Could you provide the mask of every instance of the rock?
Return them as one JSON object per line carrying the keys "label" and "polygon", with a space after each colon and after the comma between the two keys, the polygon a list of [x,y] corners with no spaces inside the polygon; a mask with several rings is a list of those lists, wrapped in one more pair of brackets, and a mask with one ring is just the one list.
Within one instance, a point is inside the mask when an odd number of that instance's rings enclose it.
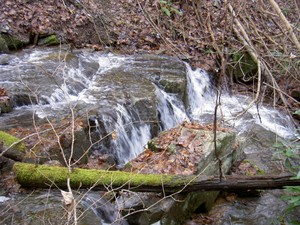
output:
{"label": "rock", "polygon": [[0,50],[4,51],[2,52],[9,53],[5,51],[8,49],[9,50],[14,50],[19,49],[25,45],[25,43],[20,40],[14,36],[13,36],[9,34],[2,34],[4,33],[0,34]]}
{"label": "rock", "polygon": [[3,156],[16,161],[23,161],[25,154],[26,148],[23,142],[19,141],[21,140],[5,132],[0,130],[0,142],[4,143],[0,153],[2,153],[4,150]]}
{"label": "rock", "polygon": [[[219,166],[214,147],[214,134],[212,131],[212,126],[205,126],[194,123],[185,123],[162,133],[158,137],[153,139],[148,142],[148,148],[155,153],[146,152],[130,163],[132,167],[128,170],[135,172],[147,173],[182,174],[186,175],[191,173],[205,175],[219,175]],[[179,224],[195,212],[209,210],[212,206],[219,193],[218,191],[212,191],[210,192],[192,192],[188,194],[179,194],[175,196],[176,200],[167,199],[162,201],[164,208],[156,209],[162,216],[160,220],[161,224]],[[217,132],[217,153],[222,162],[222,170],[225,175],[237,160],[242,153],[237,140],[235,132],[220,128]],[[142,201],[146,204],[145,208],[150,207],[152,201]],[[153,221],[152,214],[148,213],[149,221]],[[145,215],[136,215],[138,219],[139,216],[145,217]],[[139,209],[136,205],[134,208]],[[139,164],[140,161],[143,165]]]}
{"label": "rock", "polygon": [[38,45],[40,46],[44,46],[59,45],[61,43],[58,37],[56,36],[58,35],[53,34],[52,35],[44,37],[45,38],[40,38],[38,41]]}
{"label": "rock", "polygon": [[14,160],[11,159],[3,156],[1,157],[0,158],[0,169],[1,173],[3,173],[8,172],[12,170],[14,164]]}
{"label": "rock", "polygon": [[298,101],[300,101],[300,88],[297,88],[293,89],[290,93],[291,97],[292,97]]}
{"label": "rock", "polygon": [[14,58],[14,56],[9,54],[0,54],[0,65],[4,66],[2,65],[8,65],[10,61]]}
{"label": "rock", "polygon": [[[219,193],[218,191],[211,191],[209,192],[193,192],[186,195],[179,194],[181,201],[178,202],[174,201],[174,204],[170,207],[169,212],[165,214],[161,220],[161,224],[179,224],[189,217],[192,213],[201,211],[205,212],[210,210]],[[182,130],[181,135],[187,132],[194,134],[194,138],[190,142],[188,146],[190,146],[195,149],[201,146],[203,155],[199,159],[197,170],[197,174],[206,175],[219,175],[219,166],[214,147],[214,136],[212,130],[202,129],[184,128]],[[222,162],[222,172],[226,175],[241,154],[241,149],[237,148],[236,134],[231,131],[217,131],[217,153]]]}
{"label": "rock", "polygon": [[[58,137],[59,135],[59,140],[60,144],[59,145],[56,138],[51,132],[43,138],[44,142],[41,149],[37,149],[37,155],[40,155],[39,163],[43,163],[50,158],[52,162],[53,160],[58,161],[65,166],[64,156],[68,159],[71,157],[73,162],[78,160],[78,163],[85,164],[88,162],[88,157],[90,153],[90,149],[91,145],[89,138],[88,140],[88,135],[85,124],[81,121],[76,120],[74,130],[72,130],[72,126],[70,124],[66,124],[63,129],[58,129],[56,130]],[[45,139],[50,139],[53,141],[48,141]],[[62,150],[64,155],[63,157]],[[74,136],[74,140],[72,139]]]}
{"label": "rock", "polygon": [[9,53],[9,49],[5,40],[5,39],[1,37],[1,34],[0,36],[0,53]]}
{"label": "rock", "polygon": [[8,95],[7,90],[4,88],[0,88],[0,114],[3,113],[7,113],[11,111],[12,111],[12,106],[10,98]]}
{"label": "rock", "polygon": [[231,68],[232,70],[233,75],[237,82],[238,81],[244,83],[252,82],[257,72],[257,66],[256,62],[254,62],[250,55],[247,53],[239,52],[235,52],[237,53],[234,53],[232,57],[233,57],[234,67]]}
{"label": "rock", "polygon": [[9,97],[7,96],[0,96],[0,114],[5,113],[7,113],[12,111],[12,105]]}

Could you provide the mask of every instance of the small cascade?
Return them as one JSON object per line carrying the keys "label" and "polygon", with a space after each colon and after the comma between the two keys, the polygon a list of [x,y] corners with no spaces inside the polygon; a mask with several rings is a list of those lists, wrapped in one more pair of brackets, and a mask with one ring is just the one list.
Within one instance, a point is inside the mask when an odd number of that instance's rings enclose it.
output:
{"label": "small cascade", "polygon": [[[250,108],[242,116],[237,116],[247,108],[253,98],[247,96],[237,95],[231,95],[226,92],[223,92],[220,99],[221,103],[218,107],[218,116],[219,122],[223,123],[226,126],[234,127],[240,134],[247,132],[254,123],[274,133],[283,138],[294,138],[297,132],[289,116],[285,113],[277,110],[271,107],[254,105]],[[188,90],[189,110],[189,114],[192,119],[205,123],[211,123],[213,122],[216,99],[216,95],[210,81],[209,75],[201,69],[192,70],[190,66],[186,64],[187,68]]]}
{"label": "small cascade", "polygon": [[150,126],[144,122],[139,120],[135,120],[133,116],[128,111],[124,106],[118,105],[116,109],[118,117],[116,123],[116,137],[113,142],[118,150],[117,155],[119,159],[119,164],[124,164],[135,157],[143,151],[144,151],[144,147],[147,143],[151,136],[150,130]]}
{"label": "small cascade", "polygon": [[[22,95],[28,94],[25,84],[39,94],[41,104],[23,106],[6,115],[0,115],[0,127],[19,126],[21,122],[32,129],[32,113],[36,113],[41,118],[54,116],[59,121],[70,113],[70,108],[82,118],[89,118],[90,131],[83,134],[89,135],[88,144],[94,143],[91,149],[100,154],[109,154],[120,167],[144,151],[144,147],[150,139],[160,131],[169,129],[186,120],[200,121],[202,123],[212,123],[214,118],[216,94],[208,73],[201,69],[192,70],[191,66],[186,64],[188,107],[176,94],[168,93],[161,89],[159,81],[179,74],[176,78],[176,82],[181,79],[184,74],[184,64],[176,73],[172,70],[179,62],[174,61],[170,69],[164,70],[169,61],[147,60],[141,59],[137,62],[131,62],[134,58],[126,57],[120,57],[108,54],[104,55],[93,52],[85,52],[72,55],[74,61],[68,63],[53,61],[51,54],[58,54],[51,50],[43,52],[35,51],[21,59],[16,58],[7,65],[0,65],[0,84],[8,89],[16,87],[15,93],[17,96],[19,87],[22,87]],[[253,147],[252,142],[259,142],[255,138],[267,132],[283,138],[294,138],[296,130],[288,115],[268,106],[255,105],[250,108],[241,116],[236,116],[247,108],[252,99],[250,97],[237,95],[233,96],[223,91],[218,108],[218,122],[222,125],[236,129],[239,136],[246,137],[251,142],[248,149],[252,151],[256,158],[263,146],[259,144],[257,150]],[[111,224],[116,220],[122,224],[127,224],[126,221],[118,220],[120,216],[117,206],[102,199],[100,195],[88,195],[81,201],[85,209],[92,209],[94,215],[102,219],[101,224]],[[37,69],[42,66],[46,67],[45,71],[56,71],[51,78]],[[252,131],[252,127],[256,136],[251,140],[247,132]],[[16,76],[17,68],[21,69]],[[24,78],[21,84],[19,77]],[[268,136],[261,142],[265,143]],[[50,58],[49,63],[44,63]],[[59,73],[55,70],[59,67]],[[27,119],[29,123],[23,123]],[[34,207],[25,207],[29,209]],[[36,205],[36,201],[32,205]]]}
{"label": "small cascade", "polygon": [[[42,51],[37,50],[25,52],[22,57],[18,55],[0,68],[1,75],[0,80],[1,85],[10,89],[16,89],[17,95],[19,91],[15,86],[22,87],[22,96],[38,94],[40,105],[31,106],[31,110],[35,112],[39,118],[52,117],[58,120],[70,114],[71,108],[77,116],[88,115],[97,115],[98,129],[95,133],[99,140],[107,135],[109,140],[99,145],[99,151],[114,154],[119,164],[124,164],[142,152],[148,140],[159,131],[167,130],[186,120],[195,120],[204,123],[213,123],[216,98],[215,91],[208,73],[200,68],[193,70],[187,63],[183,64],[168,58],[153,59],[118,56],[111,54],[99,54],[99,52],[83,51],[73,53],[67,52],[63,53],[47,49]],[[251,98],[244,96],[231,96],[223,91],[221,98],[221,104],[218,108],[218,116],[219,122],[234,128],[240,133],[244,133],[249,129],[248,125],[257,124],[283,137],[290,137],[295,133],[295,129],[288,116],[276,110],[266,106],[252,107],[242,116],[238,118],[235,117],[248,106]],[[166,92],[160,88],[160,81],[169,79],[174,83],[184,79],[183,74],[186,69],[188,106],[175,94]],[[153,121],[159,121],[159,127],[154,128]],[[25,110],[19,110],[20,119]],[[34,93],[27,92],[29,88]],[[19,71],[17,76],[14,71]],[[20,77],[24,80],[20,83]]]}
{"label": "small cascade", "polygon": [[156,94],[158,103],[157,104],[157,109],[159,113],[160,129],[161,130],[167,130],[180,124],[181,122],[189,120],[184,108],[183,102],[178,99],[175,94],[169,94],[162,90],[157,87],[156,88]]}
{"label": "small cascade", "polygon": [[[185,63],[187,70],[187,83],[188,97],[189,107],[188,112],[191,119],[195,119],[199,120],[207,113],[211,113],[212,109],[214,109],[215,99],[214,101],[215,95],[213,91],[213,87],[210,80],[209,74],[205,71],[199,68],[193,71],[189,64]],[[201,121],[204,122],[206,121]]]}
{"label": "small cascade", "polygon": [[[118,165],[121,166],[125,164],[130,160],[134,158],[143,151],[145,146],[150,138],[151,138],[150,125],[145,122],[140,120],[133,112],[129,112],[124,106],[118,104],[114,109],[114,113],[110,114],[103,114],[98,118],[97,125],[96,129],[103,132],[104,129],[106,131],[102,134],[100,138],[109,138],[109,143],[104,139],[102,144],[100,141],[100,152],[108,154],[112,154],[114,155]],[[99,124],[102,124],[102,127],[99,127]],[[106,142],[107,146],[104,146]]]}

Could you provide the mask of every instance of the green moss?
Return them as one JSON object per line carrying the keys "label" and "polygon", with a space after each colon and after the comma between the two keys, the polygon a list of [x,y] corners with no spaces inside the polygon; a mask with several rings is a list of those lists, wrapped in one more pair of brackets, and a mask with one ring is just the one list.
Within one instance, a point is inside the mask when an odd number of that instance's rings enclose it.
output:
{"label": "green moss", "polygon": [[148,149],[150,149],[150,150],[155,152],[156,151],[158,150],[157,143],[156,144],[156,139],[155,138],[150,140],[149,140],[147,144],[148,145]]}
{"label": "green moss", "polygon": [[24,43],[13,36],[12,36],[8,34],[0,34],[0,38],[1,38],[5,41],[6,45],[9,48],[7,49],[15,50],[20,48],[23,47]]}
{"label": "green moss", "polygon": [[5,39],[1,37],[1,34],[0,37],[0,53],[9,53],[9,50],[5,40],[3,40]]}
{"label": "green moss", "polygon": [[260,175],[264,175],[265,173],[265,171],[257,166],[257,165],[250,161],[246,159],[242,161],[244,162],[242,163],[248,163],[251,167],[255,169],[256,174],[248,173],[246,173],[247,176]]}
{"label": "green moss", "polygon": [[[92,186],[96,184],[100,185],[104,185],[123,186],[123,185],[134,186],[146,185],[151,186],[159,186],[163,184],[168,184],[170,188],[174,186],[184,185],[194,177],[185,177],[180,179],[176,176],[172,175],[150,174],[137,174],[128,172],[116,171],[110,171],[89,169],[81,169],[77,168],[72,170],[70,177],[72,187],[88,187]],[[66,187],[66,183],[68,175],[68,169],[65,167],[59,167],[42,165],[38,165],[23,163],[15,163],[14,168],[15,175],[17,180],[22,186],[27,187],[48,187],[51,182],[50,181],[54,182],[57,186],[62,188]]]}
{"label": "green moss", "polygon": [[39,45],[46,45],[44,46],[56,45],[60,44],[60,40],[58,39],[56,35],[53,34],[53,35],[48,36],[44,38],[39,39],[38,44]]}
{"label": "green moss", "polygon": [[238,52],[237,52],[232,55],[232,56],[234,63],[233,73],[236,79],[240,81],[245,82],[253,80],[253,76],[257,73],[257,65],[248,53]]}
{"label": "green moss", "polygon": [[19,143],[15,145],[14,145],[14,149],[17,149],[23,152],[25,152],[26,146],[25,148],[25,144],[21,142],[20,141],[20,139],[9,134],[3,131],[0,131],[0,141],[2,141],[5,147],[8,147],[14,144],[15,143],[20,142],[20,143]]}

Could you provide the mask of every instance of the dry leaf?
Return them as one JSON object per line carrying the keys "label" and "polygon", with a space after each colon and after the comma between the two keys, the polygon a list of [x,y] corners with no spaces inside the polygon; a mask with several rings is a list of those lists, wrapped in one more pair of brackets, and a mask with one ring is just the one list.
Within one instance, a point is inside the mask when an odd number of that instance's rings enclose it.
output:
{"label": "dry leaf", "polygon": [[67,206],[72,204],[74,201],[74,197],[72,192],[68,192],[61,190],[61,193],[63,197],[65,205],[67,205]]}

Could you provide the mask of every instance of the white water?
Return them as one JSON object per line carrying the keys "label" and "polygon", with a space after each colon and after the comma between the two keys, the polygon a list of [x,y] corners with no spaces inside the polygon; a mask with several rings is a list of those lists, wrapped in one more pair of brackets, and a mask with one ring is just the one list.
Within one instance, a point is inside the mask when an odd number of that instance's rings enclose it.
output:
{"label": "white water", "polygon": [[159,112],[160,118],[161,130],[167,130],[180,124],[181,122],[189,120],[187,115],[185,111],[183,103],[173,94],[169,94],[162,90],[157,87],[156,88],[156,93],[158,104],[157,103],[157,108]]}
{"label": "white water", "polygon": [[[190,66],[186,63],[188,99],[189,105],[186,111],[182,101],[174,94],[167,93],[156,86],[157,108],[159,113],[160,125],[161,130],[167,130],[179,124],[184,121],[195,120],[205,123],[212,123],[215,108],[216,98],[215,92],[210,80],[209,74],[205,71],[201,69],[192,70]],[[221,104],[218,108],[218,119],[222,124],[236,129],[238,133],[242,134],[248,131],[249,127],[254,124],[258,124],[267,130],[269,130],[284,138],[291,138],[295,136],[296,131],[289,117],[285,114],[269,107],[263,106],[252,106],[242,117],[235,117],[246,108],[247,108],[251,98],[244,96],[231,96],[227,93],[223,92],[221,96]],[[45,96],[53,109],[59,109],[63,104],[81,101],[91,104],[95,104],[98,99],[91,94],[90,90],[99,91],[99,89],[104,90],[111,87],[99,86],[96,77],[114,68],[118,67],[126,62],[126,58],[113,56],[114,55],[100,57],[97,55],[86,55],[80,56],[87,61],[98,61],[99,67],[95,75],[89,79],[82,73],[83,69],[80,67],[76,69],[70,68],[64,71],[64,76],[68,82],[64,83],[49,96]],[[124,164],[134,158],[143,151],[147,141],[151,138],[150,125],[141,121],[137,121],[133,119],[127,109],[119,103],[115,109],[117,115],[117,119],[109,118],[109,116],[101,116],[107,122],[105,126],[112,132],[112,123],[117,138],[112,140],[115,149],[114,153],[120,164]],[[69,81],[79,83],[84,88],[76,92],[68,85]],[[37,112],[41,116],[45,114]]]}
{"label": "white water", "polygon": [[[204,123],[211,123],[213,120],[216,98],[209,76],[206,72],[200,69],[193,70],[187,64],[188,94],[189,108],[185,111],[183,102],[178,99],[176,95],[167,93],[159,88],[156,89],[157,105],[160,116],[161,124],[162,129],[169,129],[185,120],[198,120]],[[279,136],[285,138],[292,138],[297,133],[289,117],[284,113],[267,106],[251,107],[242,117],[236,118],[236,116],[246,108],[251,100],[251,98],[244,96],[231,96],[227,93],[223,92],[221,98],[221,104],[218,111],[218,117],[222,125],[230,126],[236,129],[240,135],[249,130],[253,124],[258,125],[277,134]],[[54,110],[59,110],[64,104],[77,104],[78,100],[90,104],[96,104],[99,100],[91,91],[97,91],[110,88],[111,87],[100,86],[97,82],[96,75],[101,75],[110,70],[126,63],[126,59],[112,56],[103,56],[86,54],[81,57],[88,62],[92,61],[98,63],[98,69],[95,74],[89,77],[84,74],[81,66],[78,68],[69,68],[64,71],[65,82],[47,96],[43,96],[50,104],[46,107],[50,107]],[[150,130],[150,125],[141,120],[133,117],[131,112],[122,104],[117,104],[116,107],[109,105],[107,107],[115,111],[116,115],[100,115],[102,119],[106,122],[105,126],[108,132],[115,132],[112,142],[115,152],[120,164],[124,164],[135,157],[144,150],[144,146],[151,137]],[[30,58],[30,63],[36,63],[48,54],[38,52]],[[47,112],[43,112],[42,107],[36,111],[42,117],[47,116]],[[82,88],[76,89],[69,85],[69,83],[76,83]],[[101,129],[98,120],[95,121],[99,134]],[[6,199],[0,196],[0,202],[8,199]],[[95,211],[94,213],[100,217],[102,216]],[[93,203],[88,202],[89,205]]]}
{"label": "white water", "polygon": [[[226,126],[230,126],[236,129],[241,134],[249,130],[250,124],[256,124],[263,127],[265,129],[273,132],[283,138],[294,138],[297,132],[289,116],[285,113],[270,107],[259,105],[261,106],[254,105],[250,108],[242,116],[236,117],[247,108],[252,99],[250,97],[238,95],[232,96],[223,91],[220,101],[222,103],[218,107],[218,120]],[[188,95],[191,118],[204,123],[209,123],[213,122],[216,100],[216,95],[211,86],[209,76],[206,72],[200,69],[192,70],[190,66],[186,64],[187,65],[188,87]]]}
{"label": "white water", "polygon": [[118,157],[120,164],[125,164],[130,160],[134,158],[144,150],[144,147],[151,138],[150,126],[143,121],[134,121],[132,117],[124,106],[118,105],[116,109],[117,113],[116,130],[116,138],[112,141],[115,143],[117,151],[116,153]]}
{"label": "white water", "polygon": [[[144,146],[151,137],[150,130],[150,125],[136,118],[134,119],[128,110],[135,110],[126,108],[123,104],[117,103],[114,107],[105,97],[105,92],[113,90],[109,83],[102,83],[98,80],[108,71],[118,67],[130,64],[132,58],[128,57],[116,56],[109,54],[103,55],[91,52],[84,52],[77,55],[79,63],[77,67],[72,67],[72,64],[67,67],[63,60],[59,63],[53,61],[55,73],[61,74],[59,85],[54,87],[52,92],[42,96],[48,106],[33,106],[35,111],[39,117],[44,118],[50,113],[61,111],[65,108],[72,107],[80,103],[95,105],[101,103],[101,107],[105,106],[111,108],[116,112],[117,118],[112,118],[109,114],[100,116],[106,119],[105,127],[109,131],[116,130],[117,138],[113,142],[114,146],[118,149],[115,153],[120,160],[124,163],[135,157],[144,150]],[[186,63],[188,99],[189,107],[185,109],[184,104],[176,95],[167,93],[156,86],[157,106],[160,122],[161,130],[169,129],[177,125],[186,120],[197,120],[203,123],[212,123],[215,107],[216,98],[214,89],[208,73],[200,69],[192,70],[190,66]],[[289,117],[285,114],[267,106],[251,107],[242,117],[236,118],[236,116],[246,108],[251,100],[251,98],[244,96],[231,96],[223,91],[221,98],[221,104],[218,108],[218,118],[222,125],[233,127],[241,134],[249,130],[249,126],[256,124],[275,133],[279,136],[285,138],[289,138],[294,137],[296,131]],[[51,51],[46,51],[32,51],[23,58],[14,60],[7,68],[3,66],[2,70],[13,69],[10,67],[26,66],[42,64],[44,60],[49,60],[52,54],[59,54]],[[93,74],[86,73],[87,69],[89,65],[96,67]],[[65,58],[62,54],[61,59]]]}

